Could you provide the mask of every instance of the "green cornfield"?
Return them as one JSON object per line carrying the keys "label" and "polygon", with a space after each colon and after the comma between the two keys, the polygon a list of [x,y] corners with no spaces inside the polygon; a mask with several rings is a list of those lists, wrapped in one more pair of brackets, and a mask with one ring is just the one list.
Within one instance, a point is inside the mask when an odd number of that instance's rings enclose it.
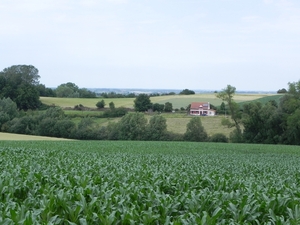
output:
{"label": "green cornfield", "polygon": [[177,142],[89,141],[0,141],[0,224],[20,224],[24,225],[39,224],[90,224],[245,224],[300,224],[300,146],[229,144]]}

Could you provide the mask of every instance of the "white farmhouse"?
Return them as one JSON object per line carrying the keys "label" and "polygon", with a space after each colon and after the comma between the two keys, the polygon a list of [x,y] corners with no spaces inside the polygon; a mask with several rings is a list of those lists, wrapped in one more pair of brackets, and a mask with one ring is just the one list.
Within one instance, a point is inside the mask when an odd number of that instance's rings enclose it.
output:
{"label": "white farmhouse", "polygon": [[192,102],[191,104],[190,111],[190,115],[205,116],[215,116],[217,111],[210,108],[210,103],[208,102]]}

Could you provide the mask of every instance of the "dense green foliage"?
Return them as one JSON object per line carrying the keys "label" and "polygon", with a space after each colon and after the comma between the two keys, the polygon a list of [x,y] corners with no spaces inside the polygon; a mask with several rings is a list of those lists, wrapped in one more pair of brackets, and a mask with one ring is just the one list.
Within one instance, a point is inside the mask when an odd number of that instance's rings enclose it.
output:
{"label": "dense green foliage", "polygon": [[37,109],[41,104],[39,97],[39,91],[37,87],[39,80],[40,76],[38,74],[38,69],[31,65],[16,65],[4,69],[0,74],[0,98],[9,98],[14,101],[19,109],[27,110],[30,109]]}
{"label": "dense green foliage", "polygon": [[57,97],[76,98],[96,98],[96,93],[93,92],[85,88],[80,88],[75,84],[71,82],[70,82],[59,85],[55,90],[55,93]]}
{"label": "dense green foliage", "polygon": [[221,133],[215,133],[217,134],[213,134],[210,138],[209,136],[209,141],[212,142],[221,142],[226,143],[228,142],[228,138],[226,137],[227,136]]}
{"label": "dense green foliage", "polygon": [[106,105],[104,100],[102,98],[102,100],[97,102],[96,105],[97,108],[101,109],[105,107],[105,105]]}
{"label": "dense green foliage", "polygon": [[173,111],[173,107],[172,103],[168,102],[166,102],[164,106],[164,111],[167,112],[172,112]]}
{"label": "dense green foliage", "polygon": [[0,224],[162,224],[299,224],[300,218],[299,174],[300,166],[299,147],[267,145],[253,145],[198,143],[158,142],[76,142],[57,142],[35,141],[17,142],[1,141],[0,146],[0,193]]}
{"label": "dense green foliage", "polygon": [[[239,105],[233,100],[233,98],[235,94],[236,88],[230,85],[226,85],[228,86],[222,90],[222,91],[216,94],[217,98],[219,98],[227,103],[233,125],[235,126],[235,130],[231,135],[231,139],[235,141],[233,142],[242,142],[242,132],[240,124],[242,116]],[[230,123],[229,119],[226,123]]]}
{"label": "dense green foliage", "polygon": [[200,117],[193,117],[187,125],[187,129],[184,135],[184,140],[189,141],[197,141],[201,142],[202,141],[206,141],[208,136],[205,130],[204,129],[203,125],[202,125]]}
{"label": "dense green foliage", "polygon": [[137,96],[133,93],[124,94],[113,92],[102,92],[104,93],[99,93],[99,97],[100,96],[103,98],[134,98]]}
{"label": "dense green foliage", "polygon": [[191,90],[187,89],[182,90],[179,94],[182,95],[188,95],[195,94],[195,92]]}
{"label": "dense green foliage", "polygon": [[300,81],[292,83],[289,83],[289,89],[287,94],[280,98],[279,104],[275,101],[270,101],[266,104],[256,103],[257,102],[250,103],[243,105],[243,127],[244,125],[243,140],[245,142],[256,143],[260,143],[279,144],[277,143],[300,145],[300,109]]}
{"label": "dense green foliage", "polygon": [[134,103],[134,107],[135,111],[140,112],[144,112],[150,110],[148,109],[152,109],[152,104],[150,98],[150,96],[146,94],[140,94],[135,98]]}
{"label": "dense green foliage", "polygon": [[165,107],[165,105],[164,104],[154,103],[153,106],[153,111],[156,112],[163,112]]}

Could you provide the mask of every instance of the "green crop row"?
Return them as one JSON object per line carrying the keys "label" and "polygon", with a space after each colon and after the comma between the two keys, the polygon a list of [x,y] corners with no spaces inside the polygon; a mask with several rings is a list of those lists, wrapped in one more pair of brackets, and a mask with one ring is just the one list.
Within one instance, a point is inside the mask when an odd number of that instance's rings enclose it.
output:
{"label": "green crop row", "polygon": [[55,142],[37,141],[17,142],[1,141],[0,149],[0,224],[143,224],[300,224],[300,169],[298,147],[290,146],[255,145],[242,145],[209,143],[143,142],[106,142],[93,141]]}

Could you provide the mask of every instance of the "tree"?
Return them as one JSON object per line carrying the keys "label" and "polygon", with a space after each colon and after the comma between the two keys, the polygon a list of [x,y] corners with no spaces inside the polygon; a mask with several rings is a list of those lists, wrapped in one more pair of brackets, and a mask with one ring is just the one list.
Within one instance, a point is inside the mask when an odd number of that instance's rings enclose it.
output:
{"label": "tree", "polygon": [[187,89],[182,90],[179,94],[182,95],[188,95],[195,94],[195,92],[191,90]]}
{"label": "tree", "polygon": [[4,99],[0,99],[0,131],[2,126],[2,125],[7,122],[11,120],[17,116],[18,114],[17,106],[15,102],[14,102],[9,98],[2,98]]}
{"label": "tree", "polygon": [[226,143],[228,142],[228,138],[222,133],[215,133],[217,134],[213,134],[209,139],[210,142],[219,142]]}
{"label": "tree", "polygon": [[300,80],[297,82],[289,82],[288,85],[289,85],[288,94],[289,94],[296,98],[300,99]]}
{"label": "tree", "polygon": [[201,122],[201,121],[200,117],[193,117],[189,122],[187,125],[187,129],[184,135],[184,140],[189,141],[194,141],[201,142],[206,141],[208,136]]}
{"label": "tree", "polygon": [[58,86],[55,90],[57,97],[61,97],[74,98],[78,98],[79,96],[79,89],[77,85],[73,83],[69,82],[67,83],[65,83]]}
{"label": "tree", "polygon": [[154,103],[153,106],[153,111],[156,112],[160,112],[164,111],[164,104]]}
{"label": "tree", "polygon": [[278,94],[287,93],[287,90],[284,88],[280,89],[277,91]]}
{"label": "tree", "polygon": [[34,135],[38,134],[38,131],[37,131],[39,124],[38,116],[31,115],[27,115],[19,118],[17,117],[12,120],[13,121],[8,122],[8,127],[6,131],[8,132],[21,134]]}
{"label": "tree", "polygon": [[40,76],[38,74],[38,70],[34,66],[30,65],[16,65],[4,69],[0,74],[0,98],[9,98],[16,103],[18,108],[23,110],[34,109],[38,108],[41,104],[39,97],[39,92],[37,86],[39,84],[39,80]]}
{"label": "tree", "polygon": [[172,103],[168,102],[166,102],[164,106],[164,111],[167,112],[172,112],[173,110],[173,108]]}
{"label": "tree", "polygon": [[296,109],[294,113],[287,118],[287,131],[286,131],[288,135],[287,134],[288,144],[300,145],[300,109]]}
{"label": "tree", "polygon": [[186,108],[187,115],[188,114],[190,113],[191,105],[190,103]]}
{"label": "tree", "polygon": [[238,105],[233,99],[234,93],[235,95],[236,88],[230,85],[226,85],[228,86],[225,88],[220,92],[216,94],[216,97],[219,98],[227,103],[230,112],[231,118],[235,126],[236,130],[236,132],[234,133],[236,137],[234,138],[239,142],[240,142],[242,137],[242,132],[240,126],[240,121],[242,116]]}
{"label": "tree", "polygon": [[43,84],[39,84],[38,83],[37,88],[39,92],[39,96],[50,97],[56,97],[56,93],[55,92],[52,88],[48,88]]}
{"label": "tree", "polygon": [[115,105],[114,102],[110,102],[109,105],[110,110],[114,110],[115,109]]}
{"label": "tree", "polygon": [[95,92],[93,92],[89,90],[86,88],[81,88],[77,91],[79,92],[79,97],[82,98],[95,98],[97,97]]}
{"label": "tree", "polygon": [[79,122],[78,127],[76,134],[76,138],[78,139],[87,140],[95,140],[100,139],[99,136],[99,127],[97,123],[91,118],[89,117],[85,117]]}
{"label": "tree", "polygon": [[147,111],[147,110],[152,108],[152,104],[150,98],[151,97],[146,94],[139,94],[134,101],[134,107],[135,111],[139,112],[143,112]]}
{"label": "tree", "polygon": [[263,105],[259,102],[251,102],[243,105],[243,117],[242,121],[244,129],[243,134],[243,138],[245,142],[254,143],[260,143],[277,144],[279,141],[282,134],[282,130],[280,126],[281,122],[278,121],[277,112],[277,107],[272,104],[274,103],[269,102]]}
{"label": "tree", "polygon": [[67,118],[65,118],[57,121],[54,126],[54,130],[57,131],[56,136],[56,137],[69,138],[73,138],[75,134],[76,130],[76,124],[71,120]]}
{"label": "tree", "polygon": [[145,136],[145,133],[147,121],[143,113],[137,112],[135,113],[129,113],[122,117],[121,122],[120,120],[118,128],[119,130],[119,139],[124,140],[143,140]]}
{"label": "tree", "polygon": [[149,140],[164,140],[167,132],[167,129],[166,118],[160,115],[155,115],[151,117],[148,125],[147,126],[147,135],[146,139]]}
{"label": "tree", "polygon": [[96,105],[98,109],[101,109],[105,107],[105,102],[102,98],[102,100],[97,102]]}
{"label": "tree", "polygon": [[219,113],[224,114],[226,114],[226,107],[224,102],[222,102],[220,106]]}

